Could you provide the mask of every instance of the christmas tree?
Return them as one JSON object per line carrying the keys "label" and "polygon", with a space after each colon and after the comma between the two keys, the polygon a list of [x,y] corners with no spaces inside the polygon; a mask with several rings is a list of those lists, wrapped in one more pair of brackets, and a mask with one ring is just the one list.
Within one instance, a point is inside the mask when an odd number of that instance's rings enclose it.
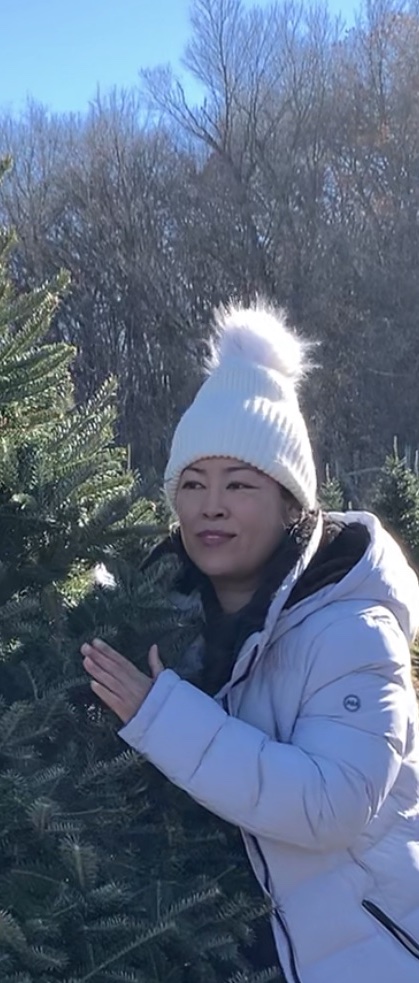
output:
{"label": "christmas tree", "polygon": [[321,485],[319,489],[319,502],[323,511],[344,511],[345,505],[344,493],[341,484],[337,478],[331,476],[330,468],[327,464],[326,469],[325,480]]}
{"label": "christmas tree", "polygon": [[372,498],[372,508],[400,542],[416,569],[419,570],[419,480],[417,469],[413,470],[409,467],[407,460],[399,457],[397,442],[395,440],[392,454],[387,458]]}
{"label": "christmas tree", "polygon": [[[245,893],[250,883],[237,837],[183,795],[118,739],[116,722],[93,698],[81,666],[80,644],[93,635],[102,636],[145,670],[150,642],[158,641],[164,663],[173,665],[200,628],[194,619],[180,614],[169,599],[175,568],[169,557],[142,574],[139,563],[156,532],[154,507],[141,498],[138,481],[127,471],[124,452],[113,446],[115,382],[109,381],[85,408],[75,406],[70,366],[75,353],[68,345],[46,343],[49,326],[67,282],[64,276],[24,296],[16,296],[7,275],[7,257],[13,238],[3,233],[0,242],[0,587],[0,972],[1,983],[151,983],[212,983],[259,983],[280,978],[275,969],[253,976],[242,952],[252,939],[252,925],[266,906],[258,895]],[[102,563],[113,576],[109,586],[98,585],[91,573]]]}

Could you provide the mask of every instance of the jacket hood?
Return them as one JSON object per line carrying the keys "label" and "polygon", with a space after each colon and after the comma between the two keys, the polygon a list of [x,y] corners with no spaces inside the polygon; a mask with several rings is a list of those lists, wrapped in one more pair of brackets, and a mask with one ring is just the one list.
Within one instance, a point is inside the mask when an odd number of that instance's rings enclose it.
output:
{"label": "jacket hood", "polygon": [[[304,598],[288,611],[282,610],[276,612],[276,618],[280,615],[276,637],[325,606],[339,601],[354,600],[364,601],[368,605],[382,605],[392,612],[409,642],[413,640],[418,629],[419,621],[419,586],[417,577],[396,541],[384,528],[379,519],[371,513],[350,511],[345,513],[327,513],[328,519],[344,526],[358,524],[365,527],[369,535],[369,540],[361,558],[338,583],[329,584]],[[272,603],[269,619],[275,615],[276,597]]]}

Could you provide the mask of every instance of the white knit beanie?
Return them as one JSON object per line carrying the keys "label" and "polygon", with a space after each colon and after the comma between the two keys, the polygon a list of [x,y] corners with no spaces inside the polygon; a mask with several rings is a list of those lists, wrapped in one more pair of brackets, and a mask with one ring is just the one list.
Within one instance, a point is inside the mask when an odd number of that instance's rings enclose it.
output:
{"label": "white knit beanie", "polygon": [[298,404],[297,387],[309,368],[308,351],[310,343],[301,339],[287,327],[284,314],[258,300],[253,307],[232,306],[219,309],[215,314],[215,338],[207,365],[209,374],[193,402],[181,419],[174,434],[170,457],[165,474],[165,491],[170,504],[176,512],[176,495],[181,474],[186,467],[201,459],[216,457],[236,458],[259,469],[291,492],[302,506],[312,510],[316,505],[316,475],[311,446],[305,423]]}

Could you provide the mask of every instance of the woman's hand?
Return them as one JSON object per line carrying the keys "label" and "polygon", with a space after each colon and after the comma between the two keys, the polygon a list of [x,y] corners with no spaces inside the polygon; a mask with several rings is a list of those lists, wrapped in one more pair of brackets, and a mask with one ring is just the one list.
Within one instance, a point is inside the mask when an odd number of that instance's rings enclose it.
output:
{"label": "woman's hand", "polygon": [[148,658],[152,679],[136,668],[132,663],[100,639],[94,639],[91,644],[85,643],[81,648],[84,667],[92,678],[91,687],[94,692],[125,724],[132,718],[141,707],[158,675],[163,671],[164,667],[160,660],[157,646],[153,645],[150,650]]}

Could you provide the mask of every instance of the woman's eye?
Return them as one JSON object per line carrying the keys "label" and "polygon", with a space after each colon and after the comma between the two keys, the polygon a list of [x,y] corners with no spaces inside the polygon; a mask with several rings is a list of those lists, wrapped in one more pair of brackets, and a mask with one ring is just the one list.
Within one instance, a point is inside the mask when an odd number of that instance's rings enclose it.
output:
{"label": "woman's eye", "polygon": [[241,482],[231,482],[228,487],[229,489],[234,490],[248,489],[252,489],[254,486],[249,485]]}
{"label": "woman's eye", "polygon": [[203,487],[201,483],[191,480],[190,480],[183,482],[182,489],[191,490]]}
{"label": "woman's eye", "polygon": [[[201,482],[191,479],[184,481],[181,487],[182,490],[193,490],[202,489],[205,487]],[[256,486],[249,485],[242,482],[230,482],[227,487],[228,490],[233,490],[252,489]]]}

